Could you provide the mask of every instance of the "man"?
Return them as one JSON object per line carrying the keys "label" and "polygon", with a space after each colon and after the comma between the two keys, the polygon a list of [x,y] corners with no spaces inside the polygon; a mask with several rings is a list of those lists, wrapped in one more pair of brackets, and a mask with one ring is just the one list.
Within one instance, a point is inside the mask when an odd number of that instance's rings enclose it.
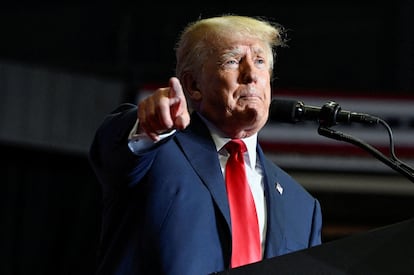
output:
{"label": "man", "polygon": [[[171,77],[168,87],[160,88],[137,105],[123,104],[108,116],[98,130],[90,150],[90,160],[103,188],[103,212],[102,235],[97,274],[208,274],[273,257],[320,244],[322,220],[319,202],[286,173],[266,158],[257,141],[258,132],[266,123],[269,114],[274,48],[283,44],[281,28],[264,20],[245,16],[225,15],[196,21],[188,25],[181,35],[176,48],[176,77]],[[229,153],[225,143],[233,139],[248,148],[243,156],[245,173],[234,172],[237,176],[247,174],[248,189],[253,195],[253,219],[239,222],[233,201],[239,199],[240,195],[230,195],[228,172],[234,168],[225,168]],[[251,247],[243,243],[250,234],[242,231],[250,227],[257,242]],[[241,254],[254,254],[253,258],[243,260]],[[241,208],[248,205],[247,199],[238,204]]]}

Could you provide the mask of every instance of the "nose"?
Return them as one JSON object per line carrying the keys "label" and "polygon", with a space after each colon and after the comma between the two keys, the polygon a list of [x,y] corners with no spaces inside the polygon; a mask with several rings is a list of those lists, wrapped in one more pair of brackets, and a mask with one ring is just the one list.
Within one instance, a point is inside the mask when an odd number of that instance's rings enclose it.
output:
{"label": "nose", "polygon": [[245,59],[240,65],[240,71],[239,80],[240,82],[245,84],[250,83],[257,81],[257,76],[256,72],[257,68],[254,66],[254,62],[250,60]]}

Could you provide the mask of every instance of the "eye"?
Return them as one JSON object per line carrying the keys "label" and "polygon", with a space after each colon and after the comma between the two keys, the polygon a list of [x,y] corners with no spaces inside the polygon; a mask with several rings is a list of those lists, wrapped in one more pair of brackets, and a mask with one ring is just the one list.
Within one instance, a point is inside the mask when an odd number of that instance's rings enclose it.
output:
{"label": "eye", "polygon": [[256,58],[254,61],[257,67],[261,68],[266,66],[267,62],[266,63],[266,59],[262,58]]}
{"label": "eye", "polygon": [[259,59],[256,59],[256,63],[259,64],[265,64],[265,60],[261,58],[257,58]]}
{"label": "eye", "polygon": [[225,62],[228,64],[238,64],[239,62],[239,61],[235,59],[232,59]]}
{"label": "eye", "polygon": [[226,68],[234,68],[238,66],[240,62],[240,60],[233,58],[231,59],[229,59],[224,62],[223,65]]}

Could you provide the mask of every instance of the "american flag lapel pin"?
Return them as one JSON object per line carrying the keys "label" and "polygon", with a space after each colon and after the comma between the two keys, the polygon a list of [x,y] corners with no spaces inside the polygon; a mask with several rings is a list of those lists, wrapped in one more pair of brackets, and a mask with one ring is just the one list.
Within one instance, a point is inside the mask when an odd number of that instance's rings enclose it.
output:
{"label": "american flag lapel pin", "polygon": [[280,182],[276,182],[275,185],[276,190],[282,195],[283,191],[283,187],[278,183]]}

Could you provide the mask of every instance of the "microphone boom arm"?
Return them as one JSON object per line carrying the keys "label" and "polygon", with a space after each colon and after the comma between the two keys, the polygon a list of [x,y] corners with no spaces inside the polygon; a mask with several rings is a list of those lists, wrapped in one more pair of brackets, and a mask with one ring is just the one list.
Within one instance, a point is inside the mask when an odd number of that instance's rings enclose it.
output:
{"label": "microphone boom arm", "polygon": [[[395,155],[393,146],[391,128],[387,127],[390,135],[391,145],[392,158],[389,158],[382,153],[374,147],[368,144],[361,140],[350,135],[345,134],[339,131],[336,131],[330,128],[320,125],[318,129],[318,133],[323,136],[341,141],[347,142],[357,146],[363,149],[368,152],[382,162],[393,169],[406,177],[414,183],[414,169],[409,166],[398,159]],[[380,120],[384,125],[388,126],[384,121]]]}

